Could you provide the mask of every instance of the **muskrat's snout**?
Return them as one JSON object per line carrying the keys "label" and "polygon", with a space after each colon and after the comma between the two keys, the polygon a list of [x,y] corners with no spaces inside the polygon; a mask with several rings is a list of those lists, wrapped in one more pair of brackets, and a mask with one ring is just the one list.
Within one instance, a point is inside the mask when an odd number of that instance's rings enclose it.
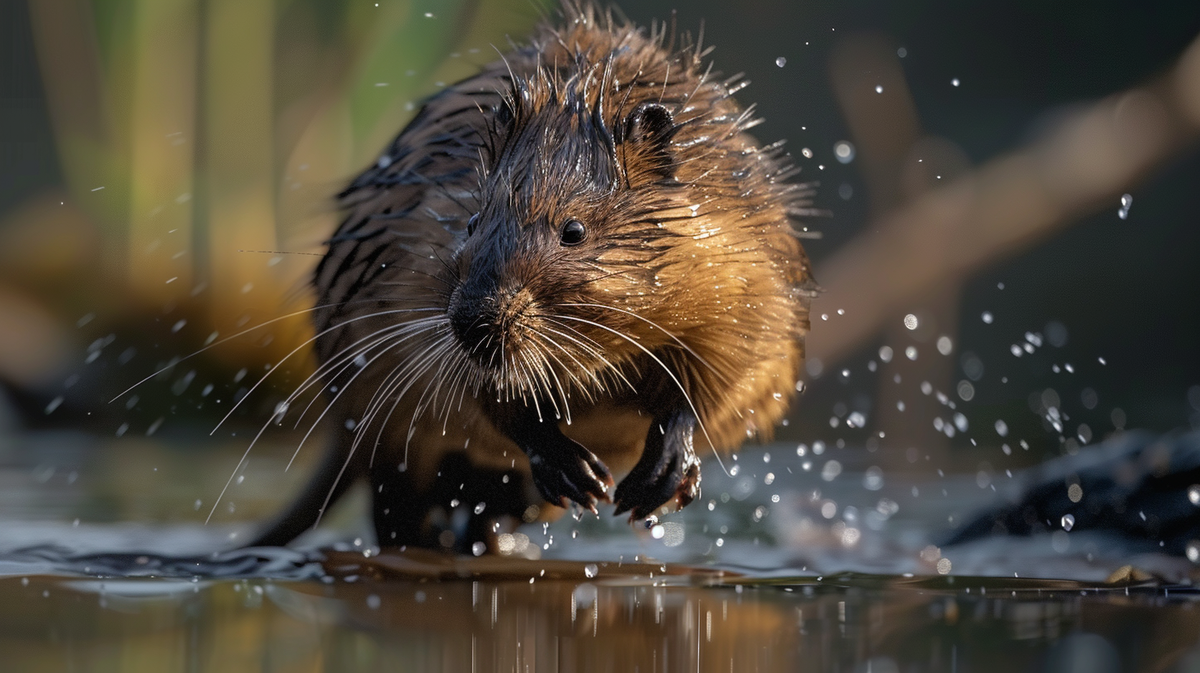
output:
{"label": "muskrat's snout", "polygon": [[471,278],[457,287],[452,293],[448,308],[449,322],[463,350],[484,368],[501,369],[503,354],[513,352],[524,341],[522,326],[525,317],[533,303],[532,293],[520,284],[501,282],[497,277]]}
{"label": "muskrat's snout", "polygon": [[461,285],[452,292],[448,308],[448,315],[450,324],[459,342],[470,350],[470,345],[480,343],[488,334],[486,305],[488,297],[479,293],[468,291],[465,286]]}

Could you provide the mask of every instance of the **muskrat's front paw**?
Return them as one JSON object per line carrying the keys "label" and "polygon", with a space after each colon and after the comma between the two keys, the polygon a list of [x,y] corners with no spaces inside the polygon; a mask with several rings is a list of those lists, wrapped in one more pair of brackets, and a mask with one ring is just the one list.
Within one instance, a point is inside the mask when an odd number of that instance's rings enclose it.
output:
{"label": "muskrat's front paw", "polygon": [[617,488],[614,498],[617,516],[629,510],[631,521],[643,519],[654,513],[658,508],[673,502],[676,509],[682,509],[699,495],[701,478],[699,462],[691,452],[666,452],[662,461],[647,470],[642,462],[636,466]]}
{"label": "muskrat's front paw", "polygon": [[[559,506],[567,506],[567,500],[575,502],[595,513],[597,502],[609,500],[609,491],[613,484],[611,474],[605,465],[592,453],[572,440],[568,446],[555,447],[555,452],[545,451],[530,454],[530,462],[533,481],[539,492],[546,501]],[[566,452],[557,449],[570,447]]]}

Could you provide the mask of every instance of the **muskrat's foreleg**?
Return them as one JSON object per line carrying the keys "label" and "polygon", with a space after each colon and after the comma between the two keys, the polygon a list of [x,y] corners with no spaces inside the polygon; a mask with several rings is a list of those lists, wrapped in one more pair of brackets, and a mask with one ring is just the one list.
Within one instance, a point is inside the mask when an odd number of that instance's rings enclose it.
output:
{"label": "muskrat's foreleg", "polygon": [[443,456],[436,469],[437,478],[425,488],[419,490],[407,474],[379,463],[371,473],[374,523],[379,547],[417,546],[479,555],[484,547],[496,552],[495,533],[508,531],[520,520],[528,505],[523,477],[519,470],[497,470],[474,465],[464,452],[452,452]]}
{"label": "muskrat's foreleg", "polygon": [[693,440],[696,418],[689,409],[656,417],[648,433],[644,450],[638,462],[617,488],[614,499],[617,515],[630,510],[630,520],[643,519],[674,498],[678,509],[684,507],[700,494],[700,461],[693,448]]}
{"label": "muskrat's foreleg", "polygon": [[597,502],[610,500],[609,491],[613,483],[610,472],[595,454],[562,433],[554,421],[541,421],[534,413],[526,413],[503,430],[524,451],[529,458],[534,485],[545,500],[555,505],[566,506],[569,499],[594,512]]}

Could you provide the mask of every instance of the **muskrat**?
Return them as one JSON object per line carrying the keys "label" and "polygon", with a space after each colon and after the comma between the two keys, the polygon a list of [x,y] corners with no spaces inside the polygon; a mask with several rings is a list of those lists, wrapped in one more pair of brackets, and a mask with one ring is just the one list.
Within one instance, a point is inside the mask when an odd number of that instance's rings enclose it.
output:
{"label": "muskrat", "polygon": [[746,133],[758,120],[732,98],[741,80],[717,80],[701,61],[709,53],[663,25],[647,32],[586,2],[566,1],[559,25],[544,21],[528,43],[432,97],[374,163],[339,194],[346,215],[315,272],[317,353],[336,425],[336,445],[290,510],[253,544],[284,544],[308,528],[360,475],[370,477],[375,528],[380,546],[417,545],[483,553],[500,527],[550,516],[572,503],[595,512],[597,503],[609,500],[634,520],[689,503],[700,493],[700,453],[731,451],[751,437],[768,438],[793,397],[802,363],[813,284],[808,261],[791,218],[807,214],[811,187],[786,181],[794,174],[780,143],[762,147]]}

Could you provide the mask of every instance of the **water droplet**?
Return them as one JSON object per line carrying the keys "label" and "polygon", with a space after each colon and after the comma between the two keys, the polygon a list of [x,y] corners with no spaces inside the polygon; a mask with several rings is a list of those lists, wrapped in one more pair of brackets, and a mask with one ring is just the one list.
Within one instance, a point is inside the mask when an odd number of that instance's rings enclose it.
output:
{"label": "water droplet", "polygon": [[1075,523],[1075,517],[1069,513],[1062,516],[1061,521],[1062,528],[1066,531],[1070,531],[1073,527]]}
{"label": "water droplet", "polygon": [[1186,556],[1188,560],[1194,563],[1200,563],[1200,541],[1193,540],[1188,543],[1186,549]]}
{"label": "water droplet", "polygon": [[801,149],[801,154],[806,158],[812,158],[813,154],[812,149],[806,147]]}
{"label": "water droplet", "polygon": [[918,353],[917,349],[913,346],[908,346],[905,350],[905,354],[907,358],[911,361],[915,361],[918,357]]}
{"label": "water droplet", "polygon": [[1004,420],[997,420],[995,423],[995,429],[999,436],[1003,437],[1007,436],[1008,432],[1008,427]]}
{"label": "water droplet", "polygon": [[891,361],[893,356],[893,349],[888,346],[881,346],[878,352],[879,358],[882,362],[887,363]]}
{"label": "water droplet", "polygon": [[961,86],[960,85],[960,80],[957,78],[953,78],[951,81],[952,86],[957,87]]}
{"label": "water droplet", "polygon": [[1126,193],[1121,196],[1120,201],[1120,207],[1118,211],[1118,217],[1123,220],[1127,219],[1133,200],[1130,194]]}
{"label": "water droplet", "polygon": [[853,144],[848,141],[842,140],[834,144],[834,153],[835,157],[839,163],[846,164],[850,163],[855,158],[856,150]]}
{"label": "water droplet", "polygon": [[366,597],[366,603],[369,608],[373,610],[378,609],[381,605],[381,597],[375,594],[372,594]]}
{"label": "water droplet", "polygon": [[850,414],[846,422],[849,427],[856,428],[860,428],[865,426],[866,420],[865,415],[856,411]]}
{"label": "water droplet", "polygon": [[919,321],[916,315],[910,313],[906,315],[903,319],[903,323],[906,328],[911,331],[916,330],[919,325]]}
{"label": "water droplet", "polygon": [[981,317],[983,322],[986,324],[993,324],[994,317],[992,313],[988,311],[983,312]]}
{"label": "water droplet", "polygon": [[44,413],[48,415],[52,413],[63,403],[64,399],[62,396],[57,396],[48,403],[44,409]]}
{"label": "water droplet", "polygon": [[906,48],[900,47],[897,51],[897,56],[902,59],[906,57],[908,53]]}
{"label": "water droplet", "polygon": [[584,573],[586,578],[593,578],[597,576],[598,572],[598,567],[596,563],[591,563],[584,566]]}
{"label": "water droplet", "polygon": [[486,503],[480,502],[475,506],[473,511],[477,515],[482,514],[486,507]]}
{"label": "water droplet", "polygon": [[938,351],[943,355],[949,355],[953,349],[953,344],[951,339],[947,336],[942,336],[937,340],[936,345]]}
{"label": "water droplet", "polygon": [[829,460],[824,464],[822,471],[821,476],[824,481],[831,482],[842,472],[842,466],[838,460]]}
{"label": "water droplet", "polygon": [[1187,493],[1189,502],[1196,506],[1200,506],[1200,484],[1194,484],[1189,487]]}
{"label": "water droplet", "polygon": [[799,393],[804,393],[806,389],[806,385],[804,381],[798,380],[795,385],[795,390]]}
{"label": "water droplet", "polygon": [[782,68],[787,64],[787,60],[784,56],[780,56],[775,59],[775,63],[778,67]]}
{"label": "water droplet", "polygon": [[883,91],[882,85],[877,85],[875,88],[875,92],[880,95]]}
{"label": "water droplet", "polygon": [[1081,501],[1083,497],[1083,489],[1078,483],[1072,483],[1068,488],[1068,499],[1073,503],[1077,503]]}
{"label": "water droplet", "polygon": [[471,551],[474,556],[482,556],[486,552],[487,548],[485,543],[481,541],[477,541],[472,544]]}

